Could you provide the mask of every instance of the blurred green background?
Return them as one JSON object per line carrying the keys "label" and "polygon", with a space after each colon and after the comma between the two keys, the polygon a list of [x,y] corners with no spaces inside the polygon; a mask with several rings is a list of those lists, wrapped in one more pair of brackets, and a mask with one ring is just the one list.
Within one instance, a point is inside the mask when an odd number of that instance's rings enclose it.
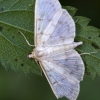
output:
{"label": "blurred green background", "polygon": [[[7,72],[0,64],[0,100],[57,100],[54,95],[44,75],[42,77],[40,76],[35,76],[37,75],[30,73],[27,77],[25,74],[21,73],[18,74],[11,70],[9,69]],[[72,6],[77,8],[78,10],[76,14],[76,15],[80,16],[84,16],[90,18],[91,20],[90,24],[88,25],[96,26],[94,27],[100,28],[100,0],[60,0],[62,5],[65,6]],[[86,75],[85,74],[84,81],[81,82],[81,87],[79,96],[77,100],[100,100],[100,78],[98,77],[97,77],[93,80],[89,77]],[[63,99],[58,99],[61,100],[68,100],[65,98],[61,98]]]}

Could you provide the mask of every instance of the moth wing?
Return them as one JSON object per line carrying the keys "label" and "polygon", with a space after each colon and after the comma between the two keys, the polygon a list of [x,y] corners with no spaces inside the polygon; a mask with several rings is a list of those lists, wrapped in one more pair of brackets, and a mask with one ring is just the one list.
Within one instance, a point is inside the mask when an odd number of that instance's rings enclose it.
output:
{"label": "moth wing", "polygon": [[[79,54],[74,50],[71,50],[63,54],[58,54],[51,57],[49,55],[49,59],[48,57],[44,59],[42,57],[42,59],[40,64],[45,75],[48,80],[49,83],[53,91],[57,98],[60,98],[64,96],[70,100],[76,100],[77,97],[79,93],[80,88],[79,85],[80,81],[83,80],[84,70],[84,65],[82,60]],[[44,60],[47,59],[49,60]]]}
{"label": "moth wing", "polygon": [[[57,21],[57,18],[58,20],[60,15],[58,14],[62,12],[61,9],[62,11],[60,3],[59,4],[58,0],[36,0],[35,9],[35,35],[34,39],[35,45],[37,45],[41,44],[42,41],[39,41],[44,39],[42,37],[42,39],[40,38],[44,35],[44,31],[48,29],[47,27],[51,26],[50,23],[52,23],[53,20],[56,21]],[[54,23],[56,24],[57,22]],[[55,16],[56,15],[58,16]]]}

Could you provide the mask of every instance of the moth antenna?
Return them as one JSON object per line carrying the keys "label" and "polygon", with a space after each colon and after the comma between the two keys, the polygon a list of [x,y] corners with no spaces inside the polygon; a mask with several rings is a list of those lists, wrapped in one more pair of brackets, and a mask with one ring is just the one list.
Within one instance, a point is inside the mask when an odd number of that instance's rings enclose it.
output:
{"label": "moth antenna", "polygon": [[35,45],[31,45],[25,36],[22,32],[18,30],[18,33],[19,31],[24,38],[29,46],[34,46],[35,48]]}
{"label": "moth antenna", "polygon": [[79,55],[88,55],[93,54],[98,52],[91,52],[89,53],[82,53]]}

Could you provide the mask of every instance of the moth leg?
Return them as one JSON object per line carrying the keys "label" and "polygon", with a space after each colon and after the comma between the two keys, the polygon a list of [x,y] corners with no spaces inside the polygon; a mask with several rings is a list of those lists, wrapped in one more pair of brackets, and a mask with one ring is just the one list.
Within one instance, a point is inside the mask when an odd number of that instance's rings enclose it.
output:
{"label": "moth leg", "polygon": [[79,19],[78,18],[73,22],[77,23]]}
{"label": "moth leg", "polygon": [[35,60],[41,71],[41,76],[43,76],[43,72],[40,65],[39,61]]}
{"label": "moth leg", "polygon": [[18,30],[19,34],[20,32],[21,34],[24,38],[29,46],[34,46],[36,45],[31,45],[28,40],[27,40],[25,36],[22,32]]}
{"label": "moth leg", "polygon": [[82,53],[79,55],[88,55],[93,54],[98,52],[91,52],[89,53]]}

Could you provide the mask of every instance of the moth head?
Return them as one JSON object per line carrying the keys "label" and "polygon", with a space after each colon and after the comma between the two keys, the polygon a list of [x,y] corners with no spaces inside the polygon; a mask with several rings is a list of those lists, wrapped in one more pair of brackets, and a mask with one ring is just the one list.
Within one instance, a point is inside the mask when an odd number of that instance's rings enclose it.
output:
{"label": "moth head", "polygon": [[33,50],[28,56],[28,58],[36,58],[36,52],[34,48]]}
{"label": "moth head", "polygon": [[27,56],[30,58],[35,58],[35,54],[36,53],[32,52]]}

